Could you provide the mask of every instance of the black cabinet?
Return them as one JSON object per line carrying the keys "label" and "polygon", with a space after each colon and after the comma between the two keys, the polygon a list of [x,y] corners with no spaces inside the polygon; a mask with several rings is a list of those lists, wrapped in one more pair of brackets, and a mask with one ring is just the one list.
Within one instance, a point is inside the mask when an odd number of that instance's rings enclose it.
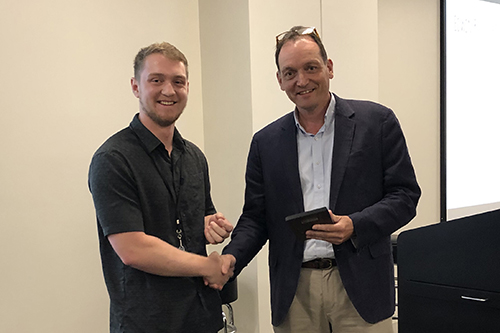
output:
{"label": "black cabinet", "polygon": [[399,235],[397,244],[398,254],[398,303],[399,333],[448,333],[479,333],[500,332],[500,210],[486,213],[403,232]]}

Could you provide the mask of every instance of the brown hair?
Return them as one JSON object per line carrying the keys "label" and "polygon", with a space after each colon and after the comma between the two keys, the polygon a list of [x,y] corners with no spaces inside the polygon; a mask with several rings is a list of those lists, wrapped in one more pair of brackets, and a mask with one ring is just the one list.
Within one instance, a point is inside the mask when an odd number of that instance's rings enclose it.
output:
{"label": "brown hair", "polygon": [[[276,37],[277,43],[276,42],[275,61],[279,72],[280,69],[278,60],[280,52],[284,44],[289,41],[304,38],[304,36],[308,36],[319,46],[320,52],[321,57],[326,64],[328,58],[326,50],[315,28],[310,28],[306,27],[302,26],[295,26],[291,28],[291,29],[280,34]],[[304,32],[309,30],[309,28],[312,32],[304,33]]]}

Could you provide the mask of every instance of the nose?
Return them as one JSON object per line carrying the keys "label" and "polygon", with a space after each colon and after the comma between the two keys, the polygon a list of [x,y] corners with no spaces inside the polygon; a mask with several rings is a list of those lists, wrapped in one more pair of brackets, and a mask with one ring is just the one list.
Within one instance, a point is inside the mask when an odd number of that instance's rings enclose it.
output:
{"label": "nose", "polygon": [[171,83],[169,82],[164,82],[166,83],[162,86],[162,90],[161,93],[166,96],[171,96],[175,94],[175,91]]}
{"label": "nose", "polygon": [[303,87],[307,85],[308,81],[307,75],[301,70],[299,70],[297,74],[297,80],[296,82],[298,86]]}

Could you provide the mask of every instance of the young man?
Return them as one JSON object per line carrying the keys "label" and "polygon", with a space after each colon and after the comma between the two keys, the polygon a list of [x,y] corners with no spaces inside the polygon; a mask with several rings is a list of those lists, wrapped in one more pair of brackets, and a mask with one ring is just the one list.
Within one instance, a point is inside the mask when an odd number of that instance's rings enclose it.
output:
{"label": "young man", "polygon": [[[414,218],[420,193],[403,134],[394,113],[389,109],[376,103],[342,99],[329,91],[329,82],[333,77],[333,62],[329,59],[319,36],[314,28],[294,27],[277,36],[276,55],[277,77],[280,87],[296,106],[295,110],[272,123],[254,135],[249,152],[246,175],[245,205],[230,242],[223,251],[236,263],[235,274],[240,273],[269,239],[269,256],[272,320],[275,332],[307,332],[316,333],[339,332],[392,332],[391,317],[394,311],[394,272],[391,251],[390,235]],[[306,233],[306,242],[297,238],[285,220],[287,216],[327,206],[332,224],[318,224]]]}
{"label": "young man", "polygon": [[140,50],[135,59],[134,76],[131,80],[132,91],[139,100],[139,111],[128,127],[109,138],[96,152],[90,165],[89,184],[96,210],[103,271],[110,298],[110,332],[205,332],[216,333],[222,326],[221,300],[216,289],[220,289],[232,274],[232,268],[224,266],[221,258],[215,251],[207,257],[206,243],[221,243],[232,230],[232,226],[221,213],[216,213],[211,197],[207,162],[202,152],[192,143],[182,138],[174,125],[187,104],[189,86],[187,61],[184,55],[170,43],[151,44]]}

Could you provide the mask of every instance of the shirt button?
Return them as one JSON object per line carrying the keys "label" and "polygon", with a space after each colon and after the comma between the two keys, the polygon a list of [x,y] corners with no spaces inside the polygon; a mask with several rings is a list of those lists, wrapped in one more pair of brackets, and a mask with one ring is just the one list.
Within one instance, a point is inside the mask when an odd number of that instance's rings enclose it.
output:
{"label": "shirt button", "polygon": [[319,183],[317,186],[318,189],[321,189],[321,185]]}

